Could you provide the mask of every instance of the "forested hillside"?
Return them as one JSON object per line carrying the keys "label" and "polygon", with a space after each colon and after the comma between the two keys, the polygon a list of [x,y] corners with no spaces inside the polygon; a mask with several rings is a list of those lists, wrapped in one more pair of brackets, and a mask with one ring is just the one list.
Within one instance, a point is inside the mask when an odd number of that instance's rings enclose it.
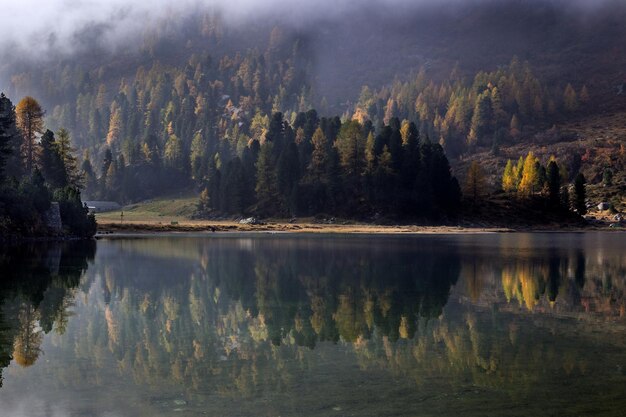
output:
{"label": "forested hillside", "polygon": [[[166,194],[191,191],[200,194],[200,215],[255,213],[286,216],[327,212],[346,215],[356,209],[373,216],[380,211],[415,215],[447,215],[461,196],[455,174],[466,180],[466,157],[487,150],[496,157],[502,149],[538,140],[542,132],[594,112],[623,109],[625,102],[622,96],[624,54],[617,53],[626,38],[626,29],[620,23],[626,12],[619,3],[606,2],[596,8],[564,7],[561,1],[534,1],[469,2],[466,6],[448,9],[428,6],[418,9],[391,6],[382,17],[368,3],[350,15],[312,15],[310,21],[296,25],[288,18],[265,16],[234,22],[216,9],[200,9],[189,15],[173,15],[148,28],[137,38],[114,50],[88,37],[80,40],[80,48],[69,55],[6,57],[0,67],[0,82],[13,98],[33,93],[47,109],[46,121],[51,130],[67,129],[77,150],[86,197],[128,203]],[[563,184],[573,180],[572,155],[554,155],[570,173]],[[504,168],[501,161],[489,175],[500,177]],[[563,136],[546,135],[548,141],[563,140]]]}

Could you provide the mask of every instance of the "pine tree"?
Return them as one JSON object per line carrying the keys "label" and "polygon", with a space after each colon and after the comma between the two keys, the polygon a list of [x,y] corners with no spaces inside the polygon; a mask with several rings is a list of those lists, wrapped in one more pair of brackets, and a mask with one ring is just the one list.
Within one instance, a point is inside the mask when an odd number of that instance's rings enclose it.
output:
{"label": "pine tree", "polygon": [[84,192],[85,196],[92,199],[97,191],[97,180],[88,152],[86,152],[81,165],[81,177],[83,178],[84,186]]}
{"label": "pine tree", "polygon": [[71,145],[71,141],[69,132],[66,129],[62,128],[57,132],[57,148],[64,167],[68,185],[79,189],[82,185],[82,176],[78,170],[76,157],[74,155],[75,150]]}
{"label": "pine tree", "polygon": [[291,215],[295,215],[297,210],[297,201],[292,201],[296,198],[298,185],[300,177],[300,165],[297,145],[293,141],[286,145],[278,159],[277,164],[277,188],[283,201],[283,205],[290,208]]}
{"label": "pine tree", "polygon": [[560,199],[561,178],[560,177],[559,168],[557,163],[554,159],[549,162],[547,170],[547,178],[549,193],[549,200],[551,205],[555,207],[559,205]]}
{"label": "pine tree", "polygon": [[63,163],[53,131],[47,130],[43,135],[41,139],[40,146],[41,150],[38,153],[38,165],[45,180],[51,187],[53,189],[61,188],[66,186],[68,182],[65,169]]}
{"label": "pine tree", "polygon": [[342,125],[337,138],[336,145],[339,153],[341,165],[346,176],[354,182],[362,172],[365,159],[364,150],[365,152],[365,138],[362,133],[361,126],[357,121],[348,121]]}
{"label": "pine tree", "polygon": [[101,169],[100,186],[100,196],[105,198],[107,186],[107,177],[110,167],[113,162],[113,156],[111,151],[108,147],[104,153],[104,155]]}
{"label": "pine tree", "polygon": [[183,169],[183,153],[181,140],[175,135],[173,133],[168,139],[165,146],[164,153],[164,161],[166,166],[174,169],[181,170]]}
{"label": "pine tree", "polygon": [[257,197],[258,211],[264,215],[281,214],[283,209],[280,205],[279,193],[277,187],[277,181],[276,168],[273,159],[273,150],[274,144],[271,142],[267,142],[261,146],[257,164],[257,183],[255,189]]}
{"label": "pine tree", "polygon": [[[15,151],[15,143],[18,136],[15,111],[12,102],[2,93],[0,96],[0,184],[5,176],[5,167],[10,157]],[[15,174],[15,172],[9,172],[9,174]]]}
{"label": "pine tree", "polygon": [[485,136],[489,136],[492,131],[491,124],[493,119],[492,112],[491,95],[488,90],[481,94],[477,97],[475,105],[470,128],[470,132],[468,136],[468,143],[470,146],[479,144]]}
{"label": "pine tree", "polygon": [[192,178],[197,181],[202,179],[205,175],[206,167],[206,144],[203,136],[201,132],[197,132],[194,136],[191,145],[190,153],[191,173]]}
{"label": "pine tree", "polygon": [[375,199],[379,205],[390,206],[393,202],[394,179],[395,173],[393,166],[393,157],[387,145],[386,144],[377,159],[376,169],[374,175],[374,191]]}
{"label": "pine tree", "polygon": [[318,127],[313,134],[312,141],[313,148],[312,152],[311,161],[308,168],[309,176],[315,181],[320,182],[325,182],[325,178],[328,168],[329,159],[328,148],[328,142],[326,137],[321,128]]}

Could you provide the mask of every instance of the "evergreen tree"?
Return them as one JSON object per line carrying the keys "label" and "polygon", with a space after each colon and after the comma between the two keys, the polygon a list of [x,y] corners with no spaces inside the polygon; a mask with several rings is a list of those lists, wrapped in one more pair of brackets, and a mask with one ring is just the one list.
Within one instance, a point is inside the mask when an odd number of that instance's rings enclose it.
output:
{"label": "evergreen tree", "polygon": [[61,155],[60,154],[58,144],[52,131],[48,130],[42,136],[40,144],[41,150],[38,154],[38,165],[43,176],[52,189],[64,188],[68,183],[66,172]]}
{"label": "evergreen tree", "polygon": [[548,165],[547,172],[547,178],[549,193],[549,200],[552,206],[557,207],[560,202],[560,198],[561,178],[558,165],[555,160],[551,160]]}
{"label": "evergreen tree", "polygon": [[374,190],[375,200],[379,206],[388,207],[393,203],[393,199],[395,178],[395,172],[393,166],[393,157],[387,145],[385,145],[381,154],[377,158],[376,168],[374,172]]}
{"label": "evergreen tree", "polygon": [[297,194],[298,184],[300,177],[300,165],[297,145],[293,142],[289,142],[283,150],[277,162],[277,187],[285,206],[289,207],[292,215],[295,215],[297,210]]}
{"label": "evergreen tree", "polygon": [[229,213],[234,213],[241,214],[244,210],[244,191],[243,187],[244,183],[242,162],[238,156],[226,163],[220,186],[220,208],[222,212]]}
{"label": "evergreen tree", "polygon": [[81,176],[84,182],[84,193],[86,197],[93,198],[97,192],[97,178],[90,159],[88,151],[86,154],[81,165]]}
{"label": "evergreen tree", "polygon": [[197,132],[194,136],[191,145],[190,157],[191,165],[191,175],[193,179],[198,180],[202,179],[205,175],[206,165],[206,144],[203,136],[201,132]]}
{"label": "evergreen tree", "polygon": [[318,127],[315,131],[312,138],[312,144],[313,148],[312,152],[311,161],[308,168],[309,176],[315,181],[320,183],[325,182],[325,175],[327,172],[329,162],[328,145],[327,139],[321,128]]}
{"label": "evergreen tree", "polygon": [[279,193],[277,187],[276,168],[273,159],[273,150],[274,144],[271,142],[267,142],[261,146],[257,164],[257,182],[255,190],[257,197],[257,203],[259,212],[265,215],[279,215],[283,212],[280,203]]}
{"label": "evergreen tree", "polygon": [[[2,183],[6,173],[5,168],[10,157],[15,151],[15,143],[18,136],[16,122],[15,110],[11,101],[2,92],[0,95],[0,183]],[[16,174],[15,169],[9,169],[8,174]]]}
{"label": "evergreen tree", "polygon": [[100,184],[100,190],[99,194],[103,199],[107,193],[107,176],[111,165],[113,161],[113,156],[111,151],[108,147],[104,152],[104,156],[101,169]]}
{"label": "evergreen tree", "polygon": [[175,135],[173,134],[169,136],[164,149],[163,159],[166,166],[173,169],[179,170],[183,170],[183,156],[182,141]]}
{"label": "evergreen tree", "polygon": [[[215,210],[219,210],[221,206],[220,198],[221,182],[221,173],[218,165],[219,159],[219,155],[214,155],[214,157],[210,159],[208,164],[206,184],[207,184],[206,188],[208,192],[208,197],[205,202],[207,207]],[[206,213],[208,213],[207,209]]]}
{"label": "evergreen tree", "polygon": [[361,125],[355,121],[348,121],[342,125],[337,138],[336,145],[340,157],[341,165],[346,176],[355,184],[359,176],[363,171],[363,167],[365,159],[364,151],[366,138],[362,135]]}
{"label": "evergreen tree", "polygon": [[57,133],[57,149],[64,167],[67,184],[75,188],[80,188],[82,185],[82,176],[78,170],[76,157],[74,155],[75,150],[71,145],[70,134],[66,129],[62,128]]}

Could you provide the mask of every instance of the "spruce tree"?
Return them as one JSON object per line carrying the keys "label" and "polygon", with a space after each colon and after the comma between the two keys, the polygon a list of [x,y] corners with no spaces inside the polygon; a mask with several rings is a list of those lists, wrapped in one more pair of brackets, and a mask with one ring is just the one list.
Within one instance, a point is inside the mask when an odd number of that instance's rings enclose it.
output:
{"label": "spruce tree", "polygon": [[0,184],[5,176],[5,166],[7,165],[7,161],[15,151],[14,148],[14,143],[17,137],[17,131],[15,110],[11,101],[2,92],[0,95]]}
{"label": "spruce tree", "polygon": [[557,162],[555,160],[551,160],[548,165],[547,172],[547,178],[549,194],[549,200],[551,205],[555,207],[559,205],[560,199],[560,195],[561,181],[559,169]]}
{"label": "spruce tree", "polygon": [[58,144],[52,131],[47,130],[42,137],[39,145],[41,149],[38,153],[38,165],[44,178],[52,189],[63,188],[68,184],[68,180],[62,158],[59,151]]}
{"label": "spruce tree", "polygon": [[266,142],[261,147],[257,164],[257,181],[255,190],[256,192],[258,209],[260,213],[265,215],[280,214],[281,209],[278,189],[277,188],[277,181],[276,168],[273,159],[273,150],[274,144],[270,142]]}

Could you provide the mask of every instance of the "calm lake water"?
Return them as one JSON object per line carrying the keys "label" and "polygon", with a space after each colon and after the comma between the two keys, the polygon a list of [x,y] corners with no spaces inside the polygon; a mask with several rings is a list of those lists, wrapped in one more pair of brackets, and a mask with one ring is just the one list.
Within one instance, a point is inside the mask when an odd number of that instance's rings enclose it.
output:
{"label": "calm lake water", "polygon": [[583,234],[512,234],[425,236],[198,235],[111,239],[89,243],[41,244],[0,248],[0,416],[475,416],[624,416],[626,412],[626,234],[588,233]]}

